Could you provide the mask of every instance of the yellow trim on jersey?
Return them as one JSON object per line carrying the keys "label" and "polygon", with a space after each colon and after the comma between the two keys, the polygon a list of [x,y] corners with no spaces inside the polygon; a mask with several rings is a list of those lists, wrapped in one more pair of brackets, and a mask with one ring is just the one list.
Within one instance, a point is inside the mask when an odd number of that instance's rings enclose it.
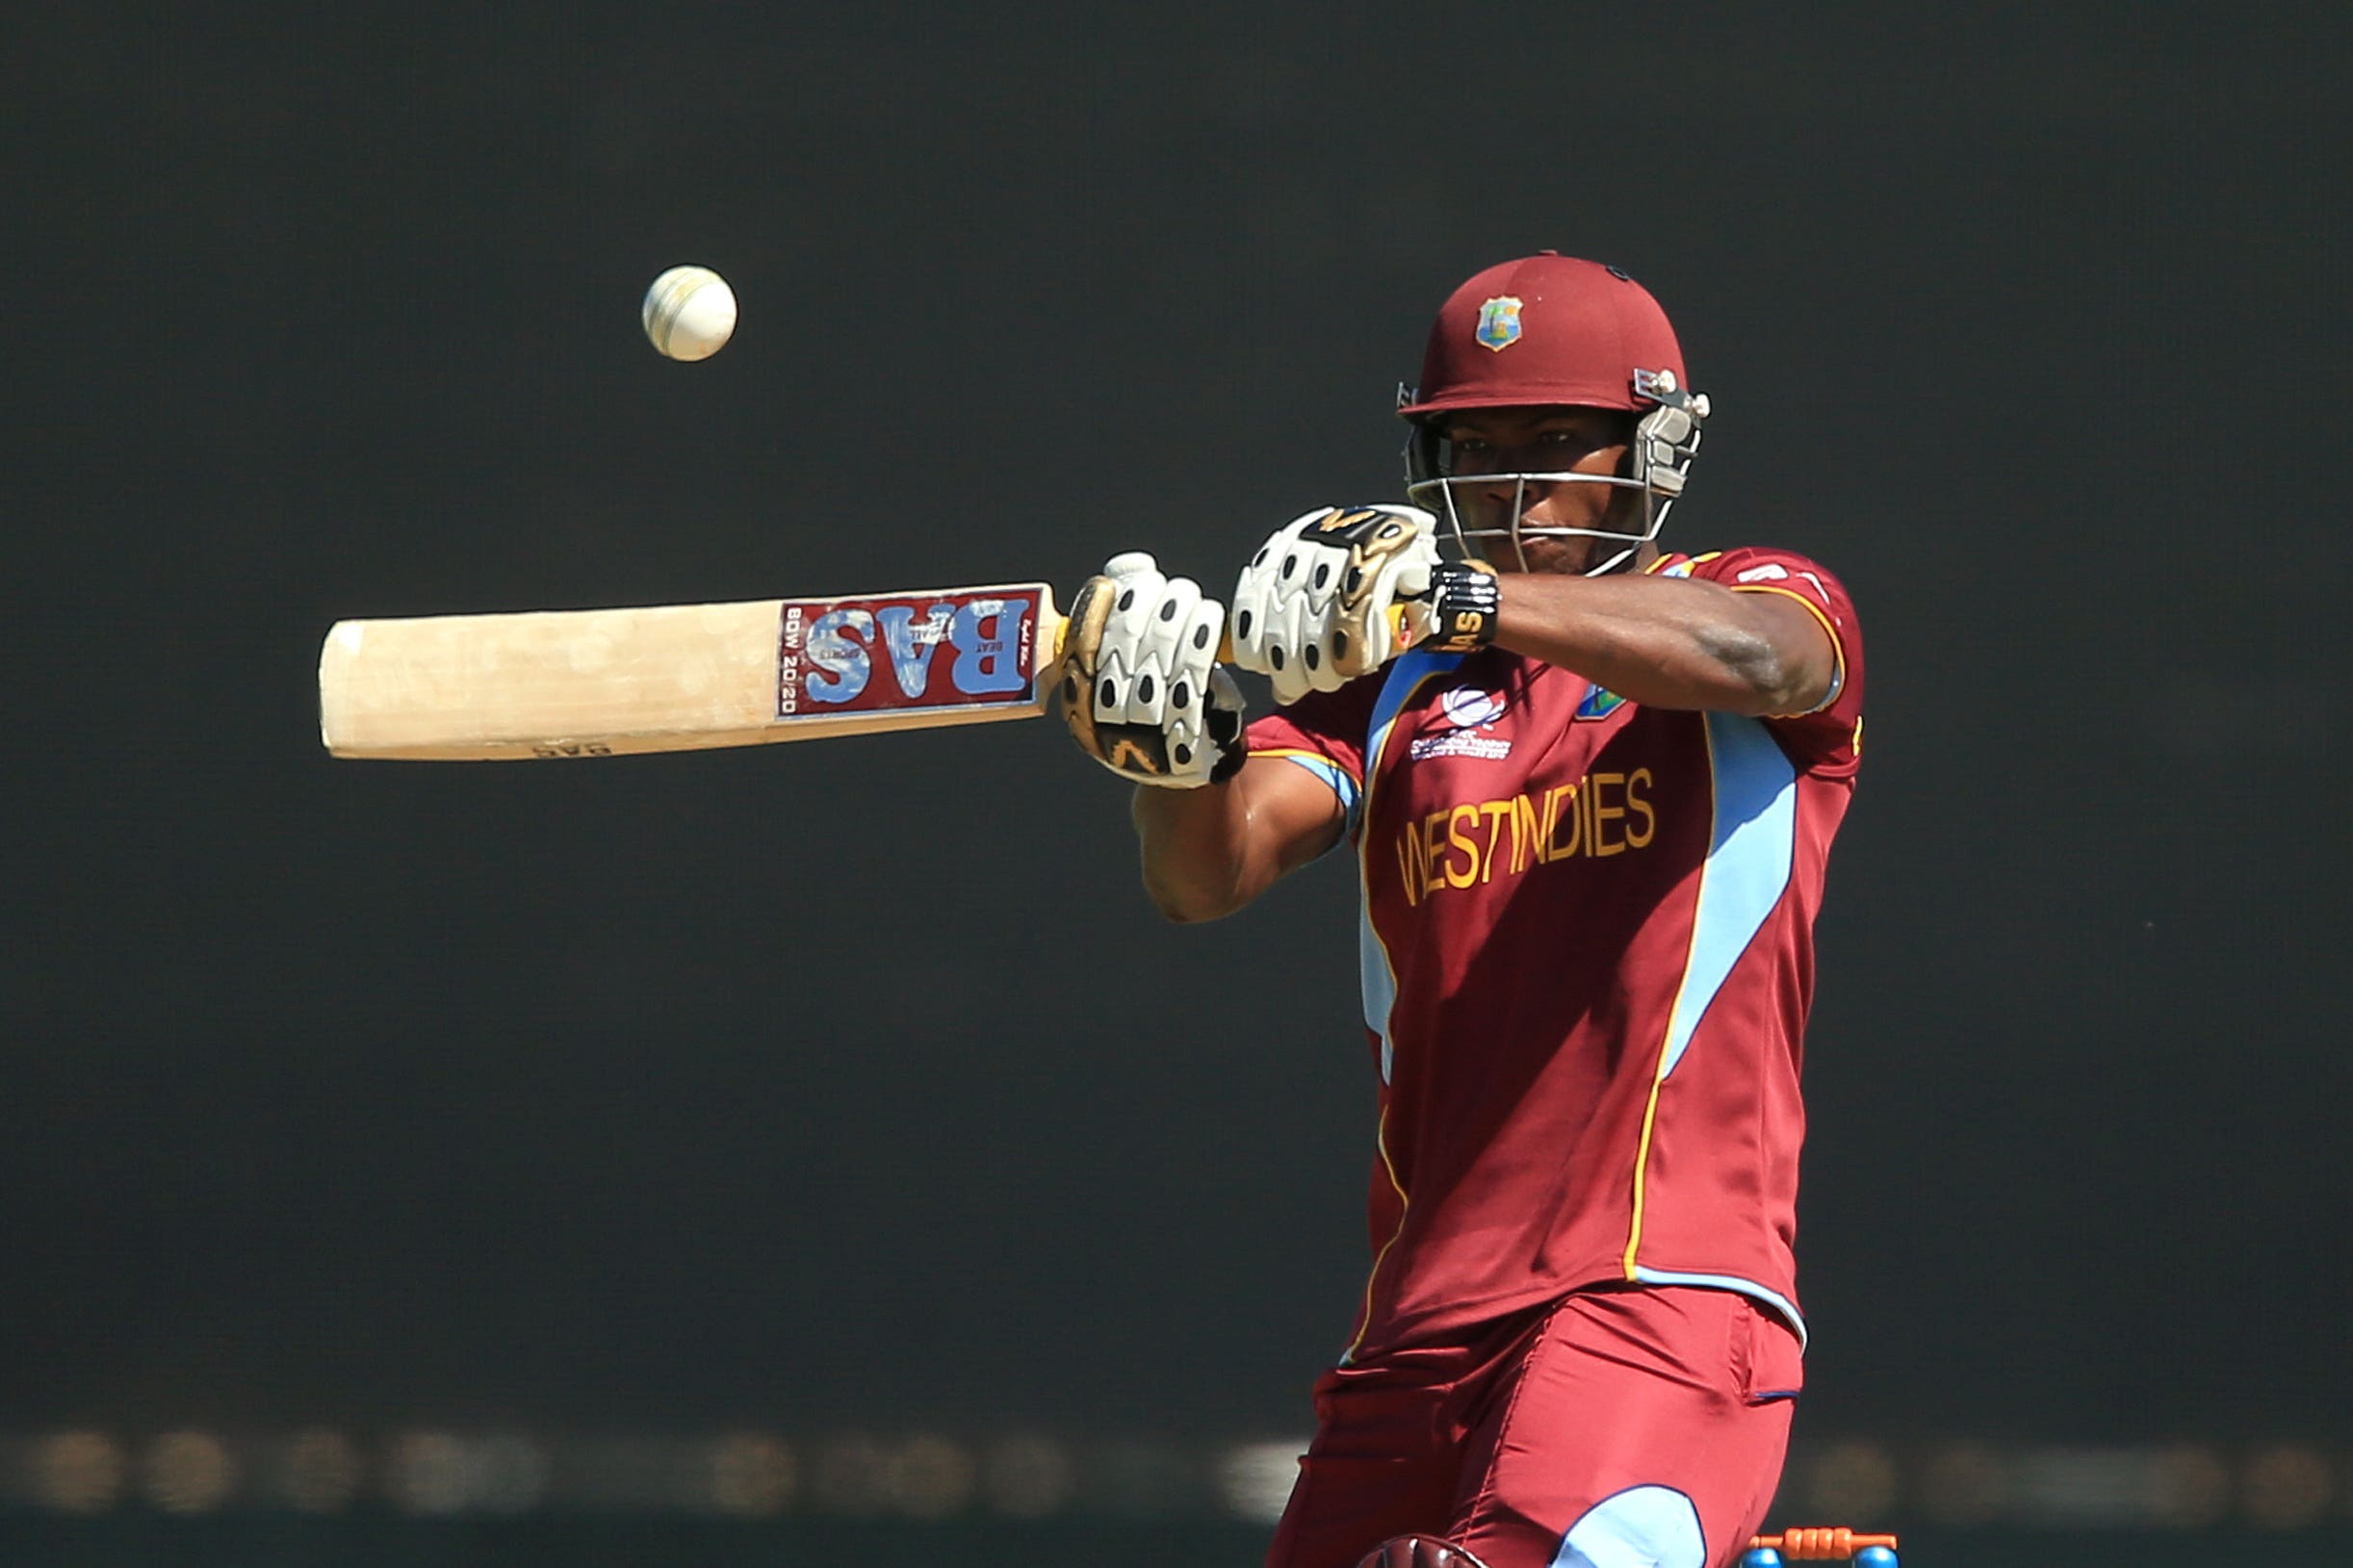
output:
{"label": "yellow trim on jersey", "polygon": [[1680,565],[1683,571],[1675,575],[1688,577],[1690,570],[1716,558],[1723,553],[1719,551],[1693,556],[1684,556],[1674,553],[1663,553],[1648,565],[1642,569],[1642,576],[1671,570]]}
{"label": "yellow trim on jersey", "polygon": [[[1695,892],[1685,964],[1660,1043],[1641,1131],[1633,1177],[1631,1216],[1628,1240],[1622,1258],[1623,1278],[1632,1283],[1638,1280],[1637,1259],[1642,1232],[1646,1196],[1646,1170],[1660,1096],[1668,1068],[1668,1050],[1676,1034],[1677,1016],[1684,1003],[1698,932],[1697,898],[1704,895],[1706,869],[1703,863],[1699,885]],[[1700,730],[1706,749],[1711,793],[1711,844],[1715,836],[1716,758],[1713,734],[1703,723]]]}
{"label": "yellow trim on jersey", "polygon": [[1382,1264],[1402,1235],[1409,1197],[1397,1175],[1386,1145],[1385,1137],[1388,1110],[1384,1107],[1378,1125],[1376,1143],[1383,1170],[1400,1200],[1401,1208],[1396,1229],[1377,1253],[1365,1283],[1358,1331],[1343,1354],[1343,1360],[1353,1356],[1372,1325],[1374,1290]]}
{"label": "yellow trim on jersey", "polygon": [[1647,1159],[1652,1141],[1658,1103],[1666,1075],[1667,1046],[1674,1032],[1671,1011],[1668,1027],[1662,1040],[1642,1126],[1634,1173],[1629,1237],[1622,1259],[1623,1277],[1630,1282],[1638,1279],[1637,1261],[1644,1220]]}
{"label": "yellow trim on jersey", "polygon": [[1783,586],[1766,583],[1741,584],[1727,584],[1733,592],[1780,594],[1795,601],[1810,611],[1830,637],[1836,663],[1834,678],[1827,697],[1817,707],[1798,713],[1771,715],[1777,718],[1803,717],[1822,710],[1831,705],[1844,690],[1847,678],[1847,665],[1843,641],[1839,630],[1825,609],[1806,595]]}

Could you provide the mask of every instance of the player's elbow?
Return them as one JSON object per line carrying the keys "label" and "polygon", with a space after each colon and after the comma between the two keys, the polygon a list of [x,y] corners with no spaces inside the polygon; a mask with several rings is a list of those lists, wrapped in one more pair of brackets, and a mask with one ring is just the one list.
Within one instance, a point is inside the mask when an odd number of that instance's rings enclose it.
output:
{"label": "player's elbow", "polygon": [[1734,700],[1724,706],[1726,710],[1749,717],[1775,717],[1810,711],[1821,699],[1803,671],[1782,666],[1769,673],[1752,675],[1736,688]]}
{"label": "player's elbow", "polygon": [[1189,924],[1218,919],[1237,912],[1251,901],[1246,857],[1234,853],[1229,845],[1181,842],[1147,835],[1143,844],[1142,876],[1146,891],[1160,913],[1173,923]]}
{"label": "player's elbow", "polygon": [[1769,716],[1797,711],[1805,706],[1807,672],[1769,635],[1741,627],[1712,627],[1701,640],[1720,694],[1710,707],[1746,716]]}
{"label": "player's elbow", "polygon": [[1158,913],[1171,922],[1180,924],[1200,923],[1222,918],[1238,911],[1247,902],[1231,885],[1221,887],[1195,877],[1169,875],[1166,868],[1156,867],[1148,861],[1143,880],[1148,894]]}
{"label": "player's elbow", "polygon": [[1203,923],[1220,918],[1232,912],[1210,904],[1176,901],[1155,896],[1153,901],[1156,908],[1166,919],[1175,924],[1189,924]]}

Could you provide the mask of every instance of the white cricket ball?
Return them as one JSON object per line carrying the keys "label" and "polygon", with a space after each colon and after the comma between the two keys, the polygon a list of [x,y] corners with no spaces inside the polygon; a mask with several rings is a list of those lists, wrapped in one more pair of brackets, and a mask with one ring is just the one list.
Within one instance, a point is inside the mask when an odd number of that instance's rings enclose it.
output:
{"label": "white cricket ball", "polygon": [[674,360],[695,361],[710,357],[727,343],[737,321],[737,304],[732,289],[716,272],[700,266],[679,266],[662,272],[648,289],[642,307],[643,329],[658,351]]}

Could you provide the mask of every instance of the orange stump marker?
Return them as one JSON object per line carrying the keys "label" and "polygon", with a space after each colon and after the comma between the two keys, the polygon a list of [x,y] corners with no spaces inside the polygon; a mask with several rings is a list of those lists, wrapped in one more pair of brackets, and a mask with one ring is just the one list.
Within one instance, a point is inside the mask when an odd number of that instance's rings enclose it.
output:
{"label": "orange stump marker", "polygon": [[1779,1551],[1788,1560],[1846,1560],[1864,1549],[1878,1547],[1893,1551],[1899,1546],[1898,1537],[1892,1534],[1862,1534],[1842,1527],[1833,1529],[1804,1529],[1786,1530],[1778,1535],[1759,1535],[1750,1539],[1749,1550],[1770,1549]]}

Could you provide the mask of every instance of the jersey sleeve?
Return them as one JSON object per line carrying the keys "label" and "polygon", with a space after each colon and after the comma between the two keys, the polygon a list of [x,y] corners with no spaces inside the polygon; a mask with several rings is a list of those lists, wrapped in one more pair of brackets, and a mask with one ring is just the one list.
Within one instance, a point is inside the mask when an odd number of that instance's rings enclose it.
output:
{"label": "jersey sleeve", "polygon": [[1864,655],[1860,624],[1846,587],[1823,566],[1793,551],[1748,546],[1702,558],[1691,574],[1742,593],[1781,594],[1805,607],[1829,634],[1835,653],[1836,667],[1830,691],[1819,706],[1804,713],[1771,716],[1765,721],[1793,760],[1812,773],[1834,777],[1851,775],[1859,761],[1863,726]]}
{"label": "jersey sleeve", "polygon": [[1364,784],[1364,754],[1374,706],[1383,682],[1378,671],[1332,692],[1315,691],[1251,723],[1245,734],[1250,757],[1279,758],[1306,769],[1331,787],[1348,816],[1350,835],[1355,833]]}

